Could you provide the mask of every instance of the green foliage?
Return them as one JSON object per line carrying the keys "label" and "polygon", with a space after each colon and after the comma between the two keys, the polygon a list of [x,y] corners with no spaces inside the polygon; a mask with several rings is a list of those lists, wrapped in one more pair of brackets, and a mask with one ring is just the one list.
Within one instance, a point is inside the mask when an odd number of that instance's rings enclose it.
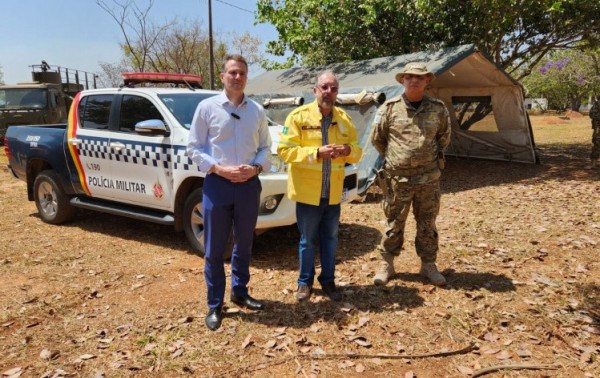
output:
{"label": "green foliage", "polygon": [[562,110],[569,108],[573,110],[579,110],[581,103],[591,96],[600,94],[600,69],[599,65],[600,57],[600,49],[574,50],[562,50],[551,52],[546,59],[542,60],[523,81],[530,97],[543,97],[548,99],[549,109]]}
{"label": "green foliage", "polygon": [[581,41],[590,44],[596,41],[600,27],[600,2],[585,0],[416,0],[409,1],[385,0],[259,0],[257,4],[257,22],[267,22],[273,24],[279,33],[279,40],[267,42],[267,51],[277,56],[291,54],[285,65],[290,66],[295,64],[314,65],[345,61],[359,60],[421,51],[426,49],[472,43],[489,54],[496,63],[509,71],[526,75],[551,49],[572,47]]}

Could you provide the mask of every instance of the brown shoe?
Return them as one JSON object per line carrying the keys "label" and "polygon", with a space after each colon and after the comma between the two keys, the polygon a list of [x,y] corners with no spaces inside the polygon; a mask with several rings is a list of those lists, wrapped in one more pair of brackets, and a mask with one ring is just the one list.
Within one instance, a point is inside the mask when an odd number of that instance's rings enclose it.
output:
{"label": "brown shoe", "polygon": [[338,302],[342,300],[342,295],[333,282],[326,284],[322,285],[322,289],[325,294],[332,300]]}
{"label": "brown shoe", "polygon": [[298,287],[296,295],[296,299],[299,301],[304,301],[309,299],[311,295],[312,289],[310,286],[304,285],[298,285]]}

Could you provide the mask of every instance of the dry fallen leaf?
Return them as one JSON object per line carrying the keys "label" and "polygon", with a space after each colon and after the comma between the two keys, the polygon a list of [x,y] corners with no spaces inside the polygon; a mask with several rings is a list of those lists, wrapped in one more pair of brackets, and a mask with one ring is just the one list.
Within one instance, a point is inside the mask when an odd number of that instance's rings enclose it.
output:
{"label": "dry fallen leaf", "polygon": [[593,362],[592,352],[585,352],[581,354],[579,360],[584,363],[589,363]]}
{"label": "dry fallen leaf", "polygon": [[506,350],[502,350],[502,351],[497,354],[496,353],[496,358],[500,360],[504,360],[509,359],[511,358],[511,354],[507,351]]}
{"label": "dry fallen leaf", "polygon": [[243,342],[241,346],[243,350],[244,349],[246,348],[253,343],[252,339],[251,341],[252,335],[253,334],[248,334],[244,341]]}
{"label": "dry fallen leaf", "polygon": [[363,364],[359,363],[355,365],[355,371],[358,373],[363,373],[365,370],[365,368]]}
{"label": "dry fallen leaf", "polygon": [[358,322],[358,326],[360,327],[364,326],[368,321],[369,323],[370,318],[366,316],[364,317],[360,317]]}
{"label": "dry fallen leaf", "polygon": [[457,366],[458,371],[463,374],[468,375],[472,375],[474,371],[474,370],[468,367],[462,366],[458,365],[460,366]]}
{"label": "dry fallen leaf", "polygon": [[370,347],[372,346],[370,342],[368,342],[366,338],[362,336],[350,336],[348,339],[351,341],[353,341],[359,345],[365,347]]}
{"label": "dry fallen leaf", "polygon": [[176,350],[171,354],[171,358],[176,358],[180,356],[184,353],[184,349],[182,348],[180,348]]}
{"label": "dry fallen leaf", "polygon": [[354,307],[351,303],[347,303],[347,302],[340,306],[340,310],[344,312],[350,312]]}
{"label": "dry fallen leaf", "polygon": [[482,351],[483,354],[486,355],[492,355],[497,353],[501,350],[494,348],[484,348]]}

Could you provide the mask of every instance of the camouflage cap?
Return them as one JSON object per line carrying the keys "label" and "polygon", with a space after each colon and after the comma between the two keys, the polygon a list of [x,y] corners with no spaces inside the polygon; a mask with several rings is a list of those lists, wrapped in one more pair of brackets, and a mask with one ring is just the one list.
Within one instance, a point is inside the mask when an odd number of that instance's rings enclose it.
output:
{"label": "camouflage cap", "polygon": [[408,74],[415,75],[429,75],[433,80],[434,74],[428,70],[426,63],[422,62],[410,62],[404,67],[401,72],[396,74],[395,78],[398,82],[402,83],[403,76]]}

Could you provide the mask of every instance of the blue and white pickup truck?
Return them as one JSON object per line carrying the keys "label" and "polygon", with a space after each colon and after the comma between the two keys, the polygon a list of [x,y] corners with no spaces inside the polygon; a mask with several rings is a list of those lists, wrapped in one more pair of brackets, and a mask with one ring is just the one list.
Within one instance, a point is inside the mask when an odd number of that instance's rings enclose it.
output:
{"label": "blue and white pickup truck", "polygon": [[[73,220],[77,208],[84,208],[156,223],[174,226],[176,231],[184,231],[193,250],[204,255],[202,204],[202,188],[204,175],[186,154],[187,137],[192,118],[198,103],[220,92],[199,89],[189,85],[195,79],[189,75],[156,75],[149,80],[153,82],[165,81],[189,84],[187,88],[178,87],[132,86],[146,80],[141,76],[130,75],[128,85],[118,88],[85,90],[76,95],[71,108],[67,125],[10,126],[5,136],[5,150],[9,163],[9,169],[15,177],[26,182],[28,199],[35,202],[41,219],[47,223],[59,224]],[[285,164],[275,154],[271,171],[261,173],[262,192],[256,234],[267,229],[294,224],[296,220],[294,203],[286,198],[287,176]],[[344,186],[345,202],[357,197],[357,175],[355,166],[347,166]],[[274,155],[281,126],[271,125]]]}

